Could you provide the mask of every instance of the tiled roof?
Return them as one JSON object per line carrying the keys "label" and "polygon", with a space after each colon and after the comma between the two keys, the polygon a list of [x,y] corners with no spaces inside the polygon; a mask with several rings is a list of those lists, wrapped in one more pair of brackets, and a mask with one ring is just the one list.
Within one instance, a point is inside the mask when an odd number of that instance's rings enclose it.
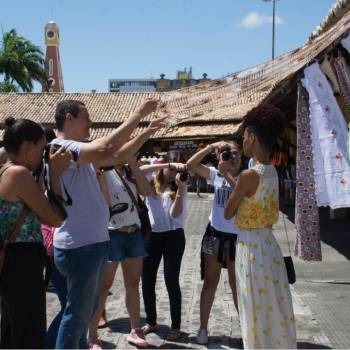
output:
{"label": "tiled roof", "polygon": [[[345,5],[338,11],[337,20],[328,25],[313,39],[306,42],[303,46],[269,61],[251,68],[229,75],[223,79],[215,81],[210,81],[190,87],[167,93],[162,96],[162,100],[166,100],[168,104],[168,109],[179,118],[183,117],[187,120],[196,120],[204,118],[211,120],[239,120],[245,115],[246,111],[262,102],[266,99],[272,102],[270,98],[273,92],[284,86],[286,82],[293,81],[305,66],[328,50],[333,48],[336,43],[341,40],[342,36],[349,32],[350,24],[350,6]],[[347,4],[350,0],[346,0]]]}
{"label": "tiled roof", "polygon": [[[199,125],[180,125],[167,129],[162,129],[155,133],[151,138],[156,139],[160,138],[162,139],[189,138],[196,138],[212,136],[223,136],[232,135],[237,129],[240,124],[221,124]],[[113,128],[100,128],[99,127],[91,129],[91,139],[102,137],[107,135],[115,129]],[[140,127],[135,130],[133,135],[135,136],[142,132],[146,127]]]}
{"label": "tiled roof", "polygon": [[[25,117],[54,127],[54,112],[56,104],[63,99],[77,99],[85,103],[89,110],[93,124],[92,138],[104,135],[112,128],[120,125],[141,102],[146,97],[160,98],[172,115],[185,122],[165,132],[159,133],[154,137],[185,137],[199,135],[224,135],[224,131],[230,134],[235,126],[249,110],[265,100],[273,101],[274,92],[278,91],[287,82],[293,81],[307,64],[334,46],[350,28],[350,0],[338,0],[335,18],[327,20],[316,36],[301,47],[278,57],[276,59],[228,76],[221,80],[208,81],[191,87],[164,93],[26,93],[0,93],[0,126],[6,116]],[[151,116],[140,126],[145,126]]]}
{"label": "tiled roof", "polygon": [[[160,130],[154,134],[151,138],[154,139],[160,139],[167,140],[165,139],[196,138],[202,138],[218,136],[227,136],[231,135],[236,131],[240,124],[221,124],[199,125],[180,125],[173,127],[169,129],[164,129]],[[90,138],[93,139],[99,138],[107,135],[113,131],[116,127],[93,127],[91,130]],[[138,127],[132,135],[135,136],[142,132],[146,127]],[[0,141],[3,137],[4,129],[0,129]]]}
{"label": "tiled roof", "polygon": [[159,98],[159,93],[6,93],[0,93],[0,124],[8,116],[12,116],[18,118],[28,118],[40,123],[54,123],[54,114],[57,103],[66,99],[72,99],[82,101],[87,107],[93,122],[106,123],[122,123],[136,108],[140,104],[142,100],[148,97]]}
{"label": "tiled roof", "polygon": [[328,14],[314,30],[311,34],[308,40],[312,40],[326,31],[336,23],[341,18],[349,11],[350,7],[350,0],[337,0],[334,4],[330,9],[328,13]]}

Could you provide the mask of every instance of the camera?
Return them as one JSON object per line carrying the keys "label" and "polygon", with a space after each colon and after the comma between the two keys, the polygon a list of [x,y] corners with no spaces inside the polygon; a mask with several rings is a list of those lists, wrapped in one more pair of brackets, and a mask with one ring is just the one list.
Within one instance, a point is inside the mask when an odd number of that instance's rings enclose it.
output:
{"label": "camera", "polygon": [[[45,147],[44,152],[44,160],[47,164],[49,162],[49,158],[50,150],[52,147],[54,151],[54,153],[59,149],[61,148],[61,145],[57,144],[49,144]],[[75,162],[78,160],[78,156],[77,152],[70,150],[72,157]]]}
{"label": "camera", "polygon": [[122,213],[123,212],[127,210],[129,206],[128,203],[118,203],[109,208],[110,218],[116,214]]}
{"label": "camera", "polygon": [[223,161],[227,161],[233,159],[233,155],[231,151],[232,150],[227,150],[229,149],[225,150],[222,152],[221,153],[221,158]]}
{"label": "camera", "polygon": [[181,182],[185,182],[188,181],[189,177],[189,175],[188,171],[185,170],[185,171],[180,172],[180,180]]}

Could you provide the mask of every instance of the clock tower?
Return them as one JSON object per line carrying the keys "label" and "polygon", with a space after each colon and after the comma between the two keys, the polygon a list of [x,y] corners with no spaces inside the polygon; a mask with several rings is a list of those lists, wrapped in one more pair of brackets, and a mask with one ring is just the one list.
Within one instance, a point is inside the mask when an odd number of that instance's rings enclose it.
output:
{"label": "clock tower", "polygon": [[57,92],[64,92],[63,78],[62,73],[59,51],[60,39],[58,26],[52,21],[49,21],[45,27],[45,43],[46,47],[45,66],[45,70],[50,84],[48,88],[43,87],[42,91]]}

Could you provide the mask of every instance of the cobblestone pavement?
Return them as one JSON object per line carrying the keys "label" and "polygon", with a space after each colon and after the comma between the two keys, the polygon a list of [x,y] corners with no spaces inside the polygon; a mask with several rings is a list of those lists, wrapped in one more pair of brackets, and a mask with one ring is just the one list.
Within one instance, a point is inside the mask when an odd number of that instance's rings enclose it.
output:
{"label": "cobblestone pavement", "polygon": [[[196,344],[195,338],[199,325],[199,300],[202,283],[200,279],[200,265],[199,260],[201,239],[208,221],[210,207],[211,195],[203,195],[203,199],[191,194],[189,200],[189,214],[185,229],[186,233],[186,247],[182,265],[181,275],[182,299],[182,330],[184,334],[180,342],[168,342],[164,340],[170,324],[170,317],[168,297],[163,279],[163,271],[162,266],[158,274],[157,286],[158,328],[157,333],[147,334],[147,339],[153,348],[204,348]],[[207,347],[223,349],[232,348],[242,348],[237,314],[233,304],[227,277],[227,271],[223,270],[210,318],[209,325],[210,341]],[[321,317],[316,317],[310,309],[311,300],[317,304],[314,292],[308,294],[307,285],[299,280],[292,288],[292,292],[296,317],[298,342],[298,348],[331,348],[336,344],[332,344],[325,329],[320,327]],[[100,337],[103,341],[103,348],[133,348],[125,341],[129,330],[128,318],[125,306],[123,284],[121,271],[118,271],[107,304],[108,327],[99,331]],[[284,252],[287,248],[283,220],[285,218],[289,234],[293,234],[293,224],[282,214],[279,222],[275,228],[275,235],[279,240]],[[48,323],[58,311],[58,302],[55,294],[47,293],[48,309]],[[299,269],[304,269],[304,262],[296,262],[297,274]],[[348,326],[342,325],[345,337]],[[144,317],[143,306],[141,316]],[[342,347],[342,342],[337,346]],[[350,347],[350,343],[346,347]]]}

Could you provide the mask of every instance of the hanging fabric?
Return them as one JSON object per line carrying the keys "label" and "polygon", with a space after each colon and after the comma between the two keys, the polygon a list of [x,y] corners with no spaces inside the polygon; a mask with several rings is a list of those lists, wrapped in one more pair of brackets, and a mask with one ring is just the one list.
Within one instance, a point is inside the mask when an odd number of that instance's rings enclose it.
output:
{"label": "hanging fabric", "polygon": [[297,145],[296,168],[296,194],[295,217],[295,225],[297,234],[295,248],[295,255],[304,260],[311,261],[318,261],[322,260],[320,236],[319,217],[319,213],[316,200],[312,144],[311,131],[309,117],[309,108],[307,98],[307,94],[304,88],[299,83],[298,91],[297,114]]}
{"label": "hanging fabric", "polygon": [[345,108],[345,112],[348,122],[350,121],[350,94],[349,96],[350,88],[350,73],[349,68],[344,57],[340,56],[332,59],[332,63],[335,69],[338,79],[340,87],[340,92],[343,97],[344,101]]}
{"label": "hanging fabric", "polygon": [[335,91],[333,92],[339,94],[340,92],[340,87],[338,82],[337,77],[335,73],[331,63],[328,57],[325,57],[322,62],[321,61],[320,67],[323,73],[326,75],[330,82],[332,86],[332,90]]}
{"label": "hanging fabric", "polygon": [[325,76],[320,69],[319,64],[315,63],[304,69],[305,78],[301,80],[309,95],[310,120],[313,152],[316,196],[318,206],[329,206],[333,209],[339,208],[350,207],[350,166],[347,160],[347,143],[348,135],[347,126],[341,111],[337,103],[332,90]]}
{"label": "hanging fabric", "polygon": [[341,44],[350,54],[350,35],[348,35],[348,36],[341,40]]}
{"label": "hanging fabric", "polygon": [[343,98],[344,102],[344,108],[347,119],[348,125],[347,149],[347,159],[350,164],[350,71],[348,65],[343,57],[336,57],[338,58],[333,58],[332,62],[336,71],[340,86],[341,94]]}

